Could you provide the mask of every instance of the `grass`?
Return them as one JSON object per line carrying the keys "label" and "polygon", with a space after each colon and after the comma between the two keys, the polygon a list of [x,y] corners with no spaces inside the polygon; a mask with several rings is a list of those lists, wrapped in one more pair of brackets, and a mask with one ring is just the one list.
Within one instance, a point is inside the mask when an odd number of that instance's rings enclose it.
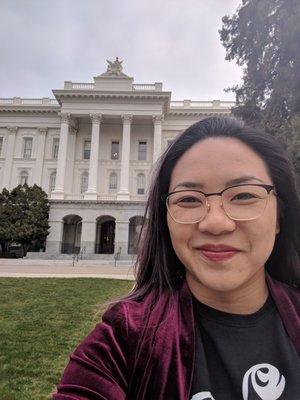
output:
{"label": "grass", "polygon": [[106,308],[105,303],[126,293],[131,289],[133,282],[107,279],[68,279],[54,278],[46,279],[18,278],[0,278],[0,400],[49,400],[68,361],[69,355],[100,319],[101,315]]}

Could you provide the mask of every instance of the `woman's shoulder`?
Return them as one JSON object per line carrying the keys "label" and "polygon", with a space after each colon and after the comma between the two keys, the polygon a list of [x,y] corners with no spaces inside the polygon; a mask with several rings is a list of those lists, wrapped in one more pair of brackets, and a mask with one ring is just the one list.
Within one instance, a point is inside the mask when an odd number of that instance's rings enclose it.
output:
{"label": "woman's shoulder", "polygon": [[289,317],[296,319],[300,329],[300,290],[299,288],[277,280],[267,274],[267,281],[268,285],[271,295],[274,300],[281,315],[284,320]]}
{"label": "woman's shoulder", "polygon": [[133,296],[123,299],[109,306],[109,307],[103,315],[102,318],[103,322],[115,325],[125,327],[129,330],[139,329],[141,327],[156,325],[170,316],[178,310],[178,304],[183,294],[186,295],[186,288],[184,284],[172,291],[168,290],[164,290],[160,294],[157,290],[153,290],[141,297]]}

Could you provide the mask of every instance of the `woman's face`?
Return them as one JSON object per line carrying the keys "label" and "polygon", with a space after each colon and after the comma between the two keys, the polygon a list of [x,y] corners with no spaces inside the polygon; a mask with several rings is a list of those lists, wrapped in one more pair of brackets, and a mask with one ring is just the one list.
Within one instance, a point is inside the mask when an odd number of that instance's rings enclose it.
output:
{"label": "woman's face", "polygon": [[[212,196],[207,198],[210,205],[210,209],[203,220],[197,223],[189,224],[181,224],[174,221],[168,213],[167,218],[168,226],[173,247],[178,257],[186,268],[186,278],[190,287],[204,287],[208,290],[222,292],[233,291],[246,285],[257,275],[264,276],[264,265],[271,253],[273,248],[276,234],[279,230],[277,223],[277,208],[276,197],[271,190],[265,211],[258,219],[249,221],[234,221],[227,216],[221,206],[221,196]],[[186,182],[198,185],[200,190],[206,193],[219,192],[229,186],[233,186],[229,182],[242,178],[241,183],[273,184],[263,160],[250,148],[239,140],[232,138],[209,138],[197,143],[192,147],[179,159],[172,172],[169,192],[187,189]],[[209,245],[223,245],[235,248],[237,252],[227,258],[218,259],[218,254],[205,252],[199,249]]]}

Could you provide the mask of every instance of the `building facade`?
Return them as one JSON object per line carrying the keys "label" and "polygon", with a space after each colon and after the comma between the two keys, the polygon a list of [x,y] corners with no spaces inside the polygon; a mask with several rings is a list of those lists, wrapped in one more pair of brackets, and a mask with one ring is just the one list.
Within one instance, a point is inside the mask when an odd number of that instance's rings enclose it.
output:
{"label": "building facade", "polygon": [[63,254],[72,254],[81,251],[85,258],[111,258],[117,253],[123,258],[128,258],[135,252],[137,236],[143,219],[147,191],[153,166],[163,150],[171,143],[175,136],[193,123],[209,115],[227,115],[234,103],[218,101],[171,101],[171,92],[163,91],[163,83],[145,84],[135,84],[132,78],[122,72],[122,62],[117,59],[113,62],[108,61],[107,71],[93,78],[93,83],[76,83],[65,80],[63,89],[53,90],[54,98],[30,99],[12,98],[0,99],[0,191],[5,187],[10,190],[19,184],[39,185],[48,193],[50,200],[50,212],[49,216],[50,232],[47,239],[45,256],[51,258],[59,257]]}

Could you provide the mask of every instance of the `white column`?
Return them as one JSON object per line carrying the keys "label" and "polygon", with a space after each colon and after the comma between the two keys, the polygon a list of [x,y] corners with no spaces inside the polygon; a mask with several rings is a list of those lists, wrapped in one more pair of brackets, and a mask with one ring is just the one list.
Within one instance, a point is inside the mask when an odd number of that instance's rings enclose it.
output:
{"label": "white column", "polygon": [[93,199],[97,200],[97,191],[98,169],[99,150],[100,132],[100,127],[102,116],[101,114],[91,114],[90,116],[92,120],[91,148],[89,167],[88,189],[84,195],[84,198],[89,200]]}
{"label": "white column", "polygon": [[15,140],[18,127],[8,127],[8,133],[6,149],[6,154],[3,173],[3,178],[2,187],[7,189],[10,190],[11,174],[12,174],[13,160],[14,156]]}
{"label": "white column", "polygon": [[130,200],[129,185],[129,173],[130,151],[130,140],[131,124],[133,116],[131,115],[122,115],[123,125],[122,149],[121,162],[121,170],[120,185],[120,189],[117,195],[118,200]]}
{"label": "white column", "polygon": [[38,133],[36,145],[36,161],[34,170],[33,183],[39,185],[37,186],[41,186],[42,182],[42,178],[43,166],[44,159],[45,143],[47,131],[48,128],[44,127],[41,127],[37,129]]}
{"label": "white column", "polygon": [[59,147],[57,164],[56,181],[55,190],[51,194],[51,199],[64,199],[65,177],[67,157],[67,152],[69,132],[70,118],[70,114],[61,114],[61,127],[60,132]]}
{"label": "white column", "polygon": [[67,157],[67,165],[65,177],[65,194],[74,194],[75,190],[74,173],[75,151],[76,143],[76,136],[78,131],[77,127],[73,126],[70,123],[68,140]]}
{"label": "white column", "polygon": [[161,153],[162,133],[162,126],[163,116],[161,115],[156,115],[158,116],[153,116],[154,131],[153,150],[153,163],[155,163],[159,157]]}
{"label": "white column", "polygon": [[129,221],[120,220],[116,220],[115,237],[115,242],[114,251],[115,253],[121,250],[121,258],[128,256],[128,250],[129,230]]}
{"label": "white column", "polygon": [[95,254],[96,231],[96,220],[89,221],[83,220],[82,223],[81,244],[81,251],[83,251],[83,254],[89,255],[91,254]]}
{"label": "white column", "polygon": [[50,227],[49,234],[47,237],[46,242],[46,254],[47,254],[53,258],[56,256],[61,253],[61,249],[63,233],[63,229],[64,225],[63,221],[59,220],[52,220],[51,217],[51,211],[50,209],[49,223]]}

